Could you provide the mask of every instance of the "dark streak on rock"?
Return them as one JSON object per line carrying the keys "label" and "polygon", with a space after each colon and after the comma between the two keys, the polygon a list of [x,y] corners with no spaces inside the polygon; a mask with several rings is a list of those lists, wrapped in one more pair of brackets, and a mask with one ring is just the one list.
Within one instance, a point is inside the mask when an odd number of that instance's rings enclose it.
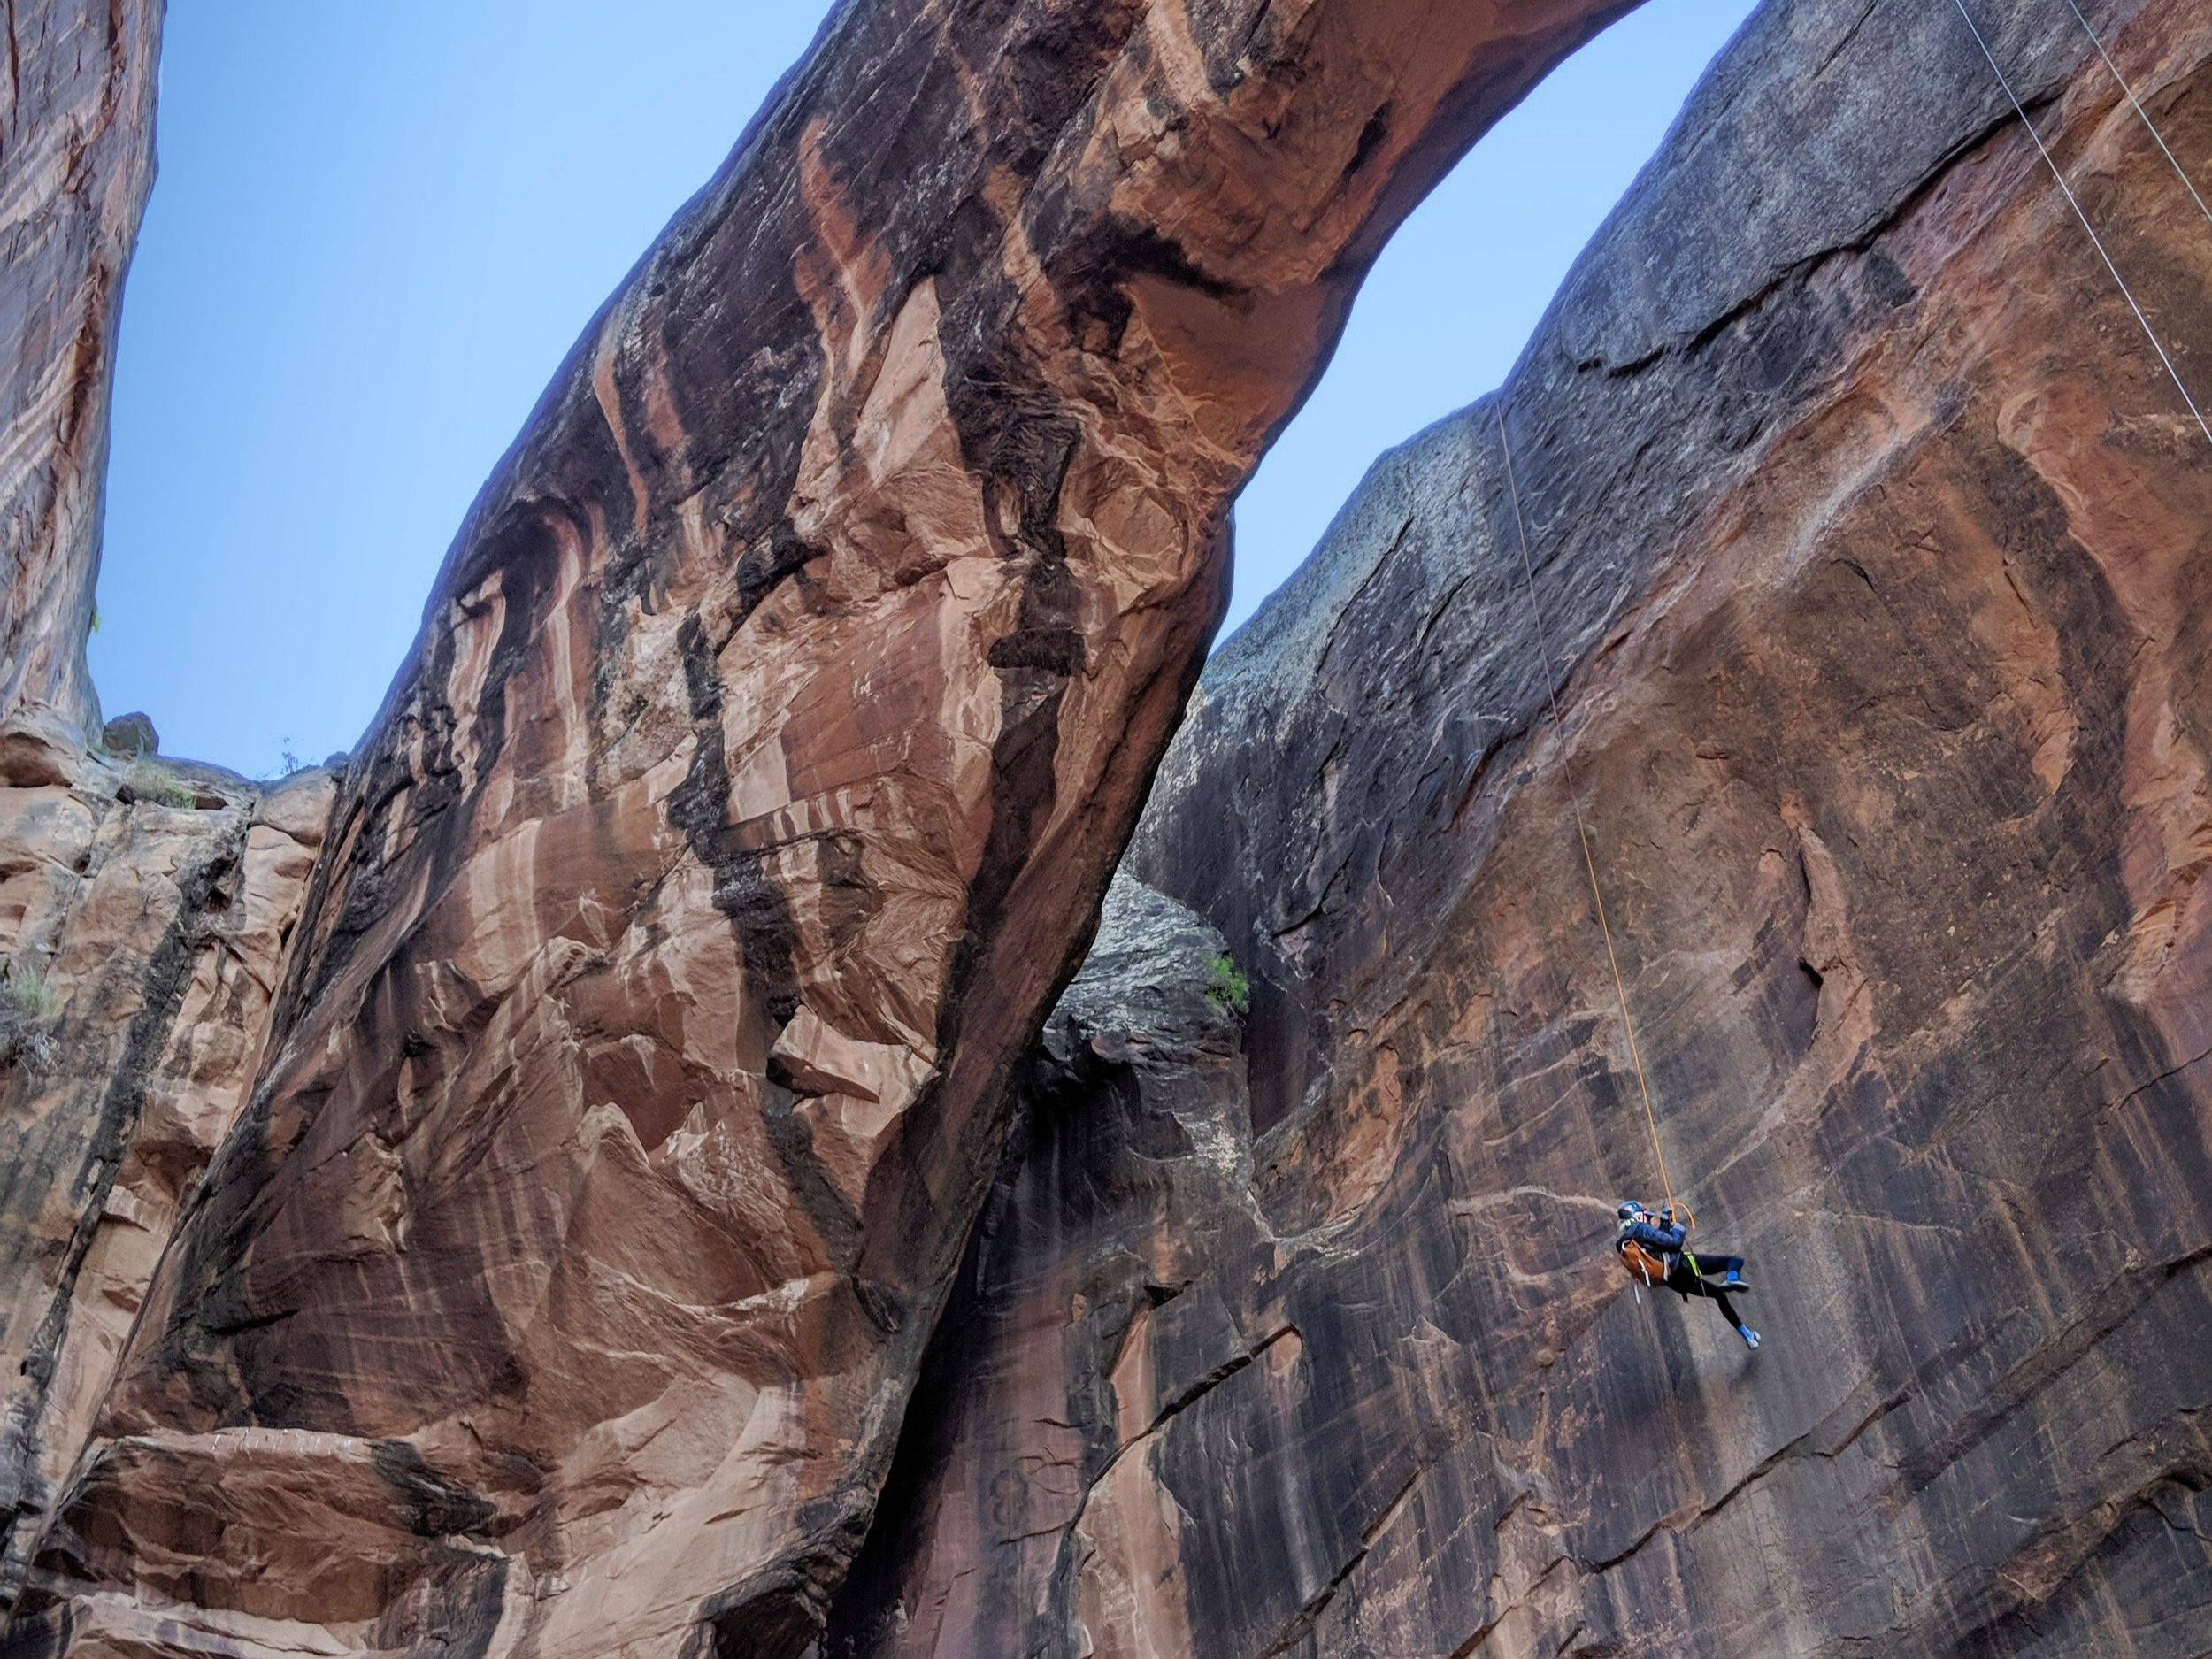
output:
{"label": "dark streak on rock", "polygon": [[27,1542],[14,1536],[19,1518],[41,1512],[50,1497],[33,1471],[33,1434],[58,1367],[77,1280],[101,1222],[145,1102],[153,1071],[171,1037],[196,959],[197,930],[210,895],[236,865],[243,849],[246,825],[244,816],[221,846],[178,874],[179,910],[146,960],[143,1001],[130,1022],[119,1061],[108,1077],[97,1107],[97,1125],[86,1148],[86,1161],[69,1194],[77,1211],[45,1315],[27,1348],[22,1371],[31,1386],[13,1397],[7,1422],[0,1429],[0,1520],[5,1553],[0,1559],[0,1603],[12,1599],[27,1565]]}

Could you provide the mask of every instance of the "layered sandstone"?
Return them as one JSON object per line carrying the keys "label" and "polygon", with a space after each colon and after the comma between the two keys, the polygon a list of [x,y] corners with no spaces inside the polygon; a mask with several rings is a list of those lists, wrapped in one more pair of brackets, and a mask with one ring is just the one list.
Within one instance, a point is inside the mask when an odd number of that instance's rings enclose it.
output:
{"label": "layered sandstone", "polygon": [[330,794],[328,779],[303,778],[273,793],[211,768],[175,768],[150,759],[151,724],[128,727],[134,754],[104,754],[83,648],[93,618],[110,388],[122,283],[153,173],[153,104],[161,8],[151,1],[55,3],[9,10],[0,101],[0,1607],[11,1601],[63,1477],[85,1440],[127,1331],[184,1195],[233,1118],[258,1057],[260,1038]]}
{"label": "layered sandstone", "polygon": [[93,614],[113,351],[124,275],[153,174],[153,108],[161,6],[157,0],[45,0],[8,11],[5,75],[0,75],[0,337],[10,342],[0,360],[0,764],[14,751],[72,753],[97,714],[82,650]]}
{"label": "layered sandstone", "polygon": [[1626,0],[1519,0],[1473,8],[1391,0],[1030,0],[994,7],[864,0],[845,6],[733,156],[595,320],[471,512],[430,599],[418,647],[344,778],[248,1102],[163,1257],[12,1631],[17,1651],[251,1653],[457,1647],[484,1654],[795,1654],[810,1641],[868,1521],[922,1349],[996,1165],[1012,1071],[1079,951],[1220,611],[1230,498],[1324,361],[1358,278],[1392,227],[1476,134]]}
{"label": "layered sandstone", "polygon": [[[1455,150],[1610,7],[1144,4],[947,9],[855,4],[595,325],[474,510],[430,603],[420,643],[348,776],[280,787],[86,750],[78,662],[100,419],[44,426],[9,501],[69,500],[9,601],[37,681],[0,749],[0,947],[35,997],[0,1033],[0,1352],[12,1569],[39,1547],[6,1653],[1694,1654],[2198,1654],[2212,1605],[2208,1088],[2207,450],[1952,7],[1902,0],[1770,0],[1576,273],[1506,388],[1382,462],[1297,582],[1209,668],[1084,972],[1025,1049],[1084,934],[1218,607],[1228,495],[1314,372],[1365,259]],[[2070,16],[2058,6],[1983,22],[2185,378],[2212,379],[2212,240]],[[1655,1179],[1569,806],[1587,816],[1676,1178],[1712,1236],[1755,1256],[1767,1348],[1747,1356],[1709,1314],[1628,1296],[1606,1255],[1611,1201]],[[2212,172],[2212,27],[2178,0],[2085,6],[2186,165]],[[56,199],[136,207],[145,104],[132,117]],[[152,37],[50,6],[47,44]],[[1523,524],[1555,665],[1520,587]]]}
{"label": "layered sandstone", "polygon": [[[2212,856],[2212,455],[1948,0],[1770,0],[1715,67],[1665,147],[1578,268],[1505,388],[1381,461],[1299,578],[1212,661],[1157,785],[1125,873],[1166,894],[1119,908],[1033,1060],[1021,1135],[929,1359],[874,1532],[831,1626],[832,1655],[2202,1655],[2212,1622],[2212,908],[2200,885]],[[2062,6],[1976,14],[2184,377],[2212,388],[2212,234]],[[1755,1356],[1706,1308],[1634,1295],[1609,1257],[1613,1202],[1659,1184],[1572,824],[1586,818],[1671,1167],[1708,1239],[1754,1257]],[[2212,18],[2177,0],[2085,6],[2185,166],[2212,177]],[[1242,1030],[1202,995],[1219,947],[1256,981]],[[1525,529],[1563,703],[1555,727],[1516,522]]]}
{"label": "layered sandstone", "polygon": [[271,1009],[336,785],[319,770],[263,787],[212,769],[85,756],[75,785],[0,786],[0,1012],[12,1037],[0,1061],[0,1599],[12,1600],[51,1505],[88,1435],[154,1269],[183,1203],[237,1114],[258,1066]]}

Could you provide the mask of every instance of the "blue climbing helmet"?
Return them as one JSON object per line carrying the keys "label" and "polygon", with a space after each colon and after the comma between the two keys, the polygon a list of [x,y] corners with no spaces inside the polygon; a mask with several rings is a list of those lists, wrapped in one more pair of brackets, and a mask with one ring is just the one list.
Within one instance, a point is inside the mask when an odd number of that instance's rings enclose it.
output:
{"label": "blue climbing helmet", "polygon": [[1619,1203],[1617,1212],[1619,1220],[1624,1223],[1630,1222],[1647,1213],[1644,1206],[1637,1201],[1628,1200]]}

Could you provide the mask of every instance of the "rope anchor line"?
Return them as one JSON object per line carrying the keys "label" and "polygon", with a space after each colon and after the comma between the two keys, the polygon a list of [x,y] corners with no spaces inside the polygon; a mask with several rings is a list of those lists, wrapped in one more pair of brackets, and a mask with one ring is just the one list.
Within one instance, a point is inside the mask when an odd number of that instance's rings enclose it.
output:
{"label": "rope anchor line", "polygon": [[2168,144],[2153,119],[2107,50],[2076,0],[2064,0],[2132,109],[2172,168],[2193,202],[2208,224],[2212,224],[2212,208],[2208,206],[2188,173]]}
{"label": "rope anchor line", "polygon": [[[2068,203],[2200,431],[2212,442],[2212,426],[2189,391],[2141,305],[2138,303],[1963,0],[1954,0],[1956,8]],[[1630,1056],[1645,1112],[1655,1163],[1669,1206],[1690,1213],[1676,1201],[1657,1125],[1655,1109],[1645,1069],[1579,797],[1570,772],[1566,779],[1567,794],[1595,914],[1600,926]],[[1563,738],[1565,730],[1544,615],[1538,594],[1502,396],[1494,415],[1530,608],[1536,630],[1548,702],[1555,728]],[[2209,225],[2212,212],[2075,0],[2065,0],[2116,82]]]}
{"label": "rope anchor line", "polygon": [[2170,379],[2187,409],[2208,442],[2212,442],[2212,426],[2193,399],[2141,305],[2138,303],[2061,169],[1967,6],[1966,0],[1955,0],[1955,6],[2058,186]]}
{"label": "rope anchor line", "polygon": [[[1658,1131],[1653,1099],[1640,1056],[1640,1047],[1596,869],[1586,826],[1579,809],[1578,793],[1569,772],[1565,784],[1595,912],[1601,931],[1631,1059],[1647,1118],[1655,1158],[1669,1207],[1677,1205]],[[1565,731],[1543,612],[1538,598],[1502,397],[1494,414],[1531,611],[1536,629],[1547,695],[1555,727],[1563,738]]]}

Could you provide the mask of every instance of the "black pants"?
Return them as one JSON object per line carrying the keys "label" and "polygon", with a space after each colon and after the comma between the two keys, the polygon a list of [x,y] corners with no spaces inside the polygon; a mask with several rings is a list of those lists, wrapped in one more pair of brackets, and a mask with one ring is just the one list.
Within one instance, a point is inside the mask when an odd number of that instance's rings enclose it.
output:
{"label": "black pants", "polygon": [[1686,1298],[1695,1296],[1714,1300],[1724,1320],[1740,1332],[1746,1328],[1728,1295],[1716,1283],[1709,1282],[1701,1274],[1723,1275],[1732,1271],[1740,1271],[1745,1263],[1740,1256],[1702,1249],[1692,1253],[1697,1266],[1694,1271],[1687,1258],[1679,1259],[1663,1284]]}

